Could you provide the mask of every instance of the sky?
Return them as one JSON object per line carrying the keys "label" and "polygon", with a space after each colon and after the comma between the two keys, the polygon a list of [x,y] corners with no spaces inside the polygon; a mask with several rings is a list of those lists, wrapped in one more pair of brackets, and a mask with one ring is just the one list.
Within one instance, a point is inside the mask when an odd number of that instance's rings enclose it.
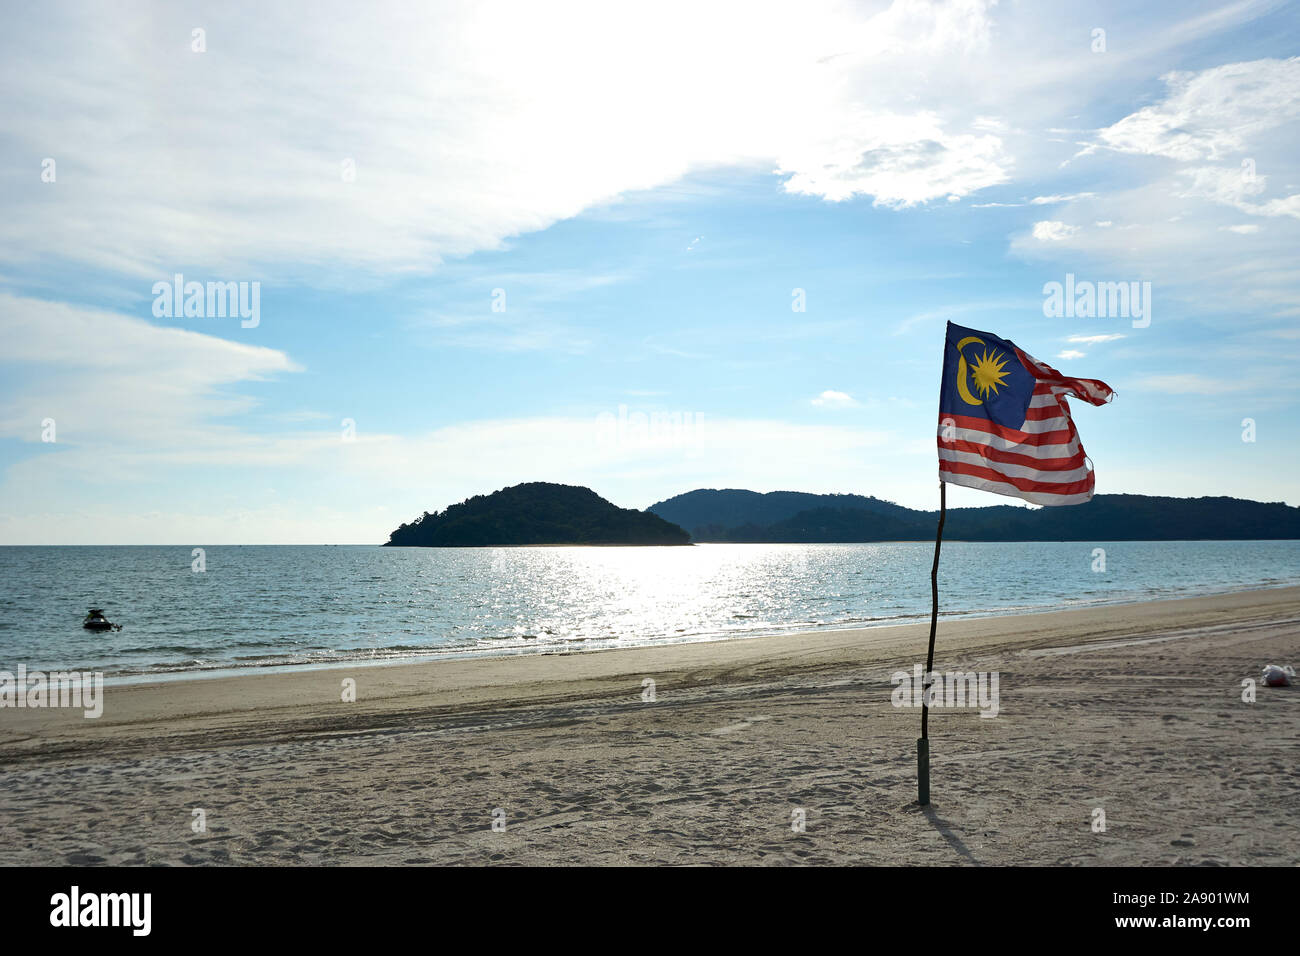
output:
{"label": "sky", "polygon": [[[1105,380],[1118,394],[1110,406],[1073,406],[1100,494],[1228,495],[1300,505],[1300,257],[1300,8],[1272,0],[1158,3],[673,3],[49,3],[5,8],[0,52],[0,544],[381,543],[400,521],[524,480],[584,484],[620,506],[638,508],[699,487],[865,493],[923,509],[937,508],[936,413],[946,320],[1002,336],[1067,374]],[[1124,283],[1139,293],[1124,314],[1053,314],[1048,288],[1076,283]],[[949,506],[1012,504],[1013,499],[952,487]],[[202,285],[190,313],[166,294],[179,277]],[[215,308],[225,289],[244,291],[244,313]]]}

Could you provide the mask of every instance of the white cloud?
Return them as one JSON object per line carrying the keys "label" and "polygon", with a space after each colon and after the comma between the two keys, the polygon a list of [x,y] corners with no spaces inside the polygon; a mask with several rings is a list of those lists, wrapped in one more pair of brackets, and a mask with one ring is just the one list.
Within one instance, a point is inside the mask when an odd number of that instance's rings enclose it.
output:
{"label": "white cloud", "polygon": [[[72,448],[12,465],[0,490],[7,505],[0,515],[0,541],[7,543],[271,543],[380,542],[400,521],[476,494],[525,481],[544,480],[588,486],[624,507],[644,507],[660,497],[697,487],[804,488],[831,492],[844,475],[879,488],[897,488],[902,439],[894,433],[852,427],[695,415],[689,424],[639,429],[609,414],[467,421],[414,436],[360,433],[355,441],[340,442],[337,430],[293,433],[270,439],[238,434],[196,433],[192,442],[169,449],[120,448],[110,471],[95,468],[104,448]],[[276,467],[276,480],[291,488],[310,475],[314,500],[277,499],[258,482],[268,466]],[[116,481],[143,479],[156,485],[146,503],[125,503],[104,493]],[[199,483],[216,467],[233,494],[218,497]]]}
{"label": "white cloud", "polygon": [[907,115],[878,113],[859,117],[834,132],[833,136],[809,142],[806,146],[790,148],[777,168],[781,174],[791,174],[785,188],[792,193],[815,195],[835,202],[861,195],[873,196],[875,204],[901,209],[944,196],[959,197],[1008,180],[1009,161],[999,137],[989,134],[954,133],[944,129],[936,114]]}
{"label": "white cloud", "polygon": [[1238,234],[1247,235],[1258,233],[1260,226],[1253,224],[1240,224],[1221,227],[1221,231],[1226,231]]}
{"label": "white cloud", "polygon": [[1038,205],[1057,204],[1065,202],[1070,202],[1084,199],[1093,198],[1096,194],[1092,192],[1082,192],[1071,194],[1059,194],[1035,197],[1030,200],[1030,205]]}
{"label": "white cloud", "polygon": [[1190,179],[1190,185],[1179,195],[1183,198],[1201,198],[1232,207],[1249,214],[1269,217],[1282,216],[1300,217],[1300,194],[1270,199],[1263,202],[1252,202],[1250,198],[1261,194],[1266,190],[1267,176],[1245,175],[1241,169],[1218,167],[1198,167],[1181,171],[1181,175]]}
{"label": "white cloud", "polygon": [[858,403],[850,395],[844,392],[832,390],[825,390],[818,396],[811,400],[813,405],[828,408],[841,408],[850,407]]}
{"label": "white cloud", "polygon": [[[621,198],[711,167],[779,172],[788,191],[831,201],[860,197],[894,208],[943,203],[1016,178],[1004,207],[1057,205],[1050,221],[1017,226],[1012,249],[1084,274],[1093,261],[1110,264],[1087,278],[1155,279],[1158,323],[1178,321],[1188,302],[1248,321],[1262,303],[1274,325],[1300,314],[1296,186],[1296,60],[1262,60],[1173,75],[1149,108],[1133,98],[1178,57],[1163,52],[1251,17],[1268,4],[1236,3],[1178,26],[1147,19],[1105,58],[1090,56],[1056,13],[1025,4],[895,2],[887,5],[669,3],[645,17],[614,4],[277,4],[258,11],[258,30],[247,30],[248,7],[207,10],[208,53],[188,51],[192,13],[158,3],[143,17],[92,4],[8,19],[0,41],[6,138],[0,157],[0,257],[8,285],[72,259],[95,270],[66,270],[87,298],[124,273],[142,284],[181,270],[199,279],[265,276],[327,284],[428,268],[595,208],[613,219],[629,211]],[[250,382],[293,374],[293,360],[231,327],[231,341],[72,306],[13,299],[0,305],[5,355],[22,373],[0,384],[0,434],[34,443],[42,416],[58,418],[60,442],[10,466],[0,497],[37,540],[53,540],[42,514],[75,535],[81,512],[105,523],[105,540],[163,540],[165,535],[233,540],[375,540],[396,521],[366,517],[376,497],[392,504],[392,519],[512,482],[547,476],[587,484],[623,504],[648,504],[646,490],[711,485],[909,493],[916,474],[933,472],[933,444],[838,427],[709,418],[716,441],[655,450],[593,440],[592,416],[481,420],[411,437],[364,428],[354,444],[339,442],[336,416],[307,408],[257,420]],[[600,332],[530,322],[511,285],[510,317],[428,314],[409,320],[439,343],[590,351]],[[319,511],[255,500],[207,504],[187,481],[192,473],[237,483],[239,466],[256,481],[326,488],[340,506]],[[1134,112],[1101,132],[1067,131],[1094,142],[1067,181],[1052,178],[1073,148],[1041,137],[1048,124],[1076,124],[1117,102]],[[1180,374],[1148,377],[1148,389],[1216,393],[1233,387],[1214,377]],[[1247,217],[1268,217],[1247,255],[1225,256],[1226,238]],[[912,314],[898,331],[989,308],[987,301]],[[906,445],[917,457],[911,471],[874,463]],[[592,276],[568,275],[556,295],[578,295]],[[154,504],[123,501],[123,487],[168,497]],[[58,182],[40,183],[39,158],[57,158]],[[15,540],[16,526],[0,515],[0,540]],[[957,222],[962,210],[941,208],[930,219]],[[1081,349],[1115,336],[1070,337]],[[355,182],[339,175],[344,159],[355,161]],[[993,102],[1015,121],[984,115]],[[646,353],[671,348],[647,338]]]}
{"label": "white cloud", "polygon": [[1125,338],[1125,335],[1121,333],[1110,333],[1108,334],[1082,335],[1073,335],[1068,337],[1067,341],[1071,343],[1091,345],[1100,344]]}
{"label": "white cloud", "polygon": [[1076,350],[1064,350],[1057,354],[1057,358],[1068,360],[1077,359],[1085,357],[1086,353]]}
{"label": "white cloud", "polygon": [[[9,465],[0,488],[0,540],[6,543],[147,542],[301,542],[382,540],[388,529],[422,510],[520,481],[545,479],[587,485],[626,505],[646,506],[658,489],[716,486],[821,487],[829,476],[862,473],[866,449],[899,449],[898,435],[875,429],[696,414],[650,418],[646,429],[616,413],[475,420],[416,435],[396,435],[362,421],[353,440],[343,440],[338,420],[308,409],[257,419],[254,400],[226,388],[274,378],[299,369],[285,353],[99,310],[0,294],[0,337],[11,344],[0,398],[0,436],[37,444],[45,418],[55,418],[57,441],[45,450]],[[822,397],[830,408],[854,404],[848,394],[827,389]],[[872,458],[883,479],[892,480],[885,451]],[[298,489],[280,497],[269,486]]]}
{"label": "white cloud", "polygon": [[1039,221],[1033,225],[1032,234],[1035,239],[1045,242],[1062,241],[1071,237],[1079,232],[1079,227],[1058,221]]}
{"label": "white cloud", "polygon": [[[835,200],[861,195],[897,207],[976,191],[1007,176],[998,123],[949,101],[942,79],[959,76],[990,43],[989,4],[975,0],[940,5],[901,0],[875,12],[836,4],[660,3],[651,14],[593,0],[555,7],[533,3],[348,4],[284,3],[258,10],[258,29],[249,29],[243,7],[217,7],[206,13],[207,53],[190,52],[191,12],[161,4],[141,18],[95,4],[9,20],[0,45],[8,75],[0,93],[9,141],[0,170],[7,210],[0,222],[0,257],[13,262],[71,258],[116,273],[152,278],[192,265],[208,272],[199,279],[261,276],[329,282],[340,265],[381,273],[431,269],[444,259],[490,248],[631,192],[669,183],[696,169],[724,164],[777,168],[790,191]],[[57,161],[57,182],[41,183],[39,160]],[[923,72],[936,82],[922,97],[907,77]]]}
{"label": "white cloud", "polygon": [[[1012,250],[1026,257],[1052,261],[1077,271],[1087,268],[1122,278],[1154,280],[1160,291],[1166,317],[1231,309],[1236,314],[1266,310],[1277,316],[1300,306],[1300,276],[1294,268],[1294,249],[1300,241],[1300,197],[1293,186],[1277,187],[1298,181],[1297,134],[1300,129],[1300,58],[1255,60],[1166,75],[1167,95],[1100,131],[1076,162],[1098,178],[1115,168],[1114,151],[1153,158],[1151,162],[1126,161],[1119,169],[1123,184],[1112,183],[1082,207],[1097,229],[1081,229],[1068,206],[1056,219],[1071,229],[1047,226],[1013,237]],[[1256,231],[1250,256],[1223,256],[1223,232],[1237,232],[1243,215],[1272,219],[1269,229]],[[1264,8],[1258,4],[1236,11],[1252,17]],[[1183,25],[1196,30],[1215,19],[1203,19]],[[1068,250],[1070,261],[1062,262],[1061,253]]]}
{"label": "white cloud", "polygon": [[[0,363],[35,367],[40,372],[24,381],[21,388],[6,388],[0,395],[0,436],[38,442],[42,419],[54,418],[58,445],[94,445],[102,449],[126,441],[153,448],[195,446],[197,425],[252,410],[254,401],[226,391],[222,387],[266,379],[300,369],[284,352],[179,328],[159,326],[112,312],[0,293],[0,336],[7,344]],[[241,332],[238,319],[204,319],[199,322],[228,323],[232,332]],[[231,426],[210,424],[208,434],[234,435]]]}
{"label": "white cloud", "polygon": [[1179,198],[1198,198],[1239,208],[1249,203],[1250,197],[1257,196],[1265,189],[1265,182],[1262,178],[1243,175],[1243,169],[1228,167],[1199,166],[1179,170],[1177,174],[1187,180],[1187,184],[1179,194]]}
{"label": "white cloud", "polygon": [[1169,93],[1161,103],[1148,106],[1099,131],[1100,142],[1113,149],[1186,161],[1205,159],[1216,160],[1241,153],[1258,135],[1300,116],[1300,56],[1285,60],[1268,59],[1229,64],[1197,72],[1170,72],[1163,77]]}

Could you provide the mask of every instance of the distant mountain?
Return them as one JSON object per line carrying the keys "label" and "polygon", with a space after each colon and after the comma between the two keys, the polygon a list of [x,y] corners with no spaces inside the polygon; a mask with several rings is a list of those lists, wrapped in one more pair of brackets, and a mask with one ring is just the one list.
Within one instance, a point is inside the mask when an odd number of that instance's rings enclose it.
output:
{"label": "distant mountain", "polygon": [[[944,536],[968,540],[1228,540],[1300,538],[1300,509],[1281,503],[1266,503],[1228,497],[1180,498],[1124,494],[1098,496],[1084,505],[1028,509],[1006,506],[949,510]],[[938,518],[936,512],[926,514],[930,525]]]}
{"label": "distant mountain", "polygon": [[804,511],[770,526],[767,530],[773,540],[821,543],[852,541],[882,541],[913,540],[933,535],[933,528],[926,530],[924,523],[913,517],[901,517],[855,508],[817,508]]}
{"label": "distant mountain", "polygon": [[763,493],[733,489],[698,489],[666,500],[650,506],[647,510],[690,531],[698,539],[704,534],[704,540],[734,540],[718,536],[745,526],[763,529],[790,519],[802,512],[823,509],[855,509],[898,518],[913,518],[919,513],[887,501],[853,494],[820,494],[786,491]]}
{"label": "distant mountain", "polygon": [[[1137,495],[1106,495],[1083,505],[1034,509],[1010,506],[949,509],[944,538],[951,540],[1009,541],[1058,540],[1193,540],[1300,539],[1300,508],[1226,497],[1188,499]],[[929,540],[934,536],[938,512],[917,511],[877,499],[851,495],[814,495],[791,492],[760,494],[751,491],[702,489],[671,498],[647,509],[689,529],[695,540],[723,542],[790,542],[794,543]]]}
{"label": "distant mountain", "polygon": [[689,545],[691,537],[681,528],[651,513],[619,508],[585,487],[533,481],[507,488],[488,495],[475,496],[438,513],[426,513],[391,533],[388,546],[456,547],[530,545]]}

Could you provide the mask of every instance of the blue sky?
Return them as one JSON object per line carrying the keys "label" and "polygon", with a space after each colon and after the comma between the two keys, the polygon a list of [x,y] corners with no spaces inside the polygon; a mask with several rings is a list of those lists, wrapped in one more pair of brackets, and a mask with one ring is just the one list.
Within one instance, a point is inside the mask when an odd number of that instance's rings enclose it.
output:
{"label": "blue sky", "polygon": [[[376,543],[414,514],[524,480],[583,483],[622,506],[640,507],[698,486],[857,492],[927,509],[936,506],[935,418],[945,320],[989,330],[1070,374],[1103,379],[1119,392],[1112,406],[1074,409],[1102,493],[1231,495],[1296,504],[1300,333],[1300,19],[1294,5],[1270,2],[1062,5],[961,3],[560,5],[463,4],[405,5],[47,5],[6,13],[0,93],[0,329],[0,543]],[[259,283],[258,324],[229,317],[155,315],[154,284],[187,280]],[[1150,282],[1151,318],[1044,316],[1045,283]],[[993,505],[1012,500],[953,488],[950,505]]]}

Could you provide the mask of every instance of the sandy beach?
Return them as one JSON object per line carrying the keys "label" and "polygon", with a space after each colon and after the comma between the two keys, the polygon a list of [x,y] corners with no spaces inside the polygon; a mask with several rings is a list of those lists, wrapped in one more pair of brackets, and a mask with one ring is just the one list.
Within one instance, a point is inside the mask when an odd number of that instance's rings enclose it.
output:
{"label": "sandy beach", "polygon": [[[893,706],[891,674],[924,662],[926,624],[588,653],[331,669],[108,687],[99,720],[70,709],[0,709],[0,864],[964,864],[1300,864],[1300,688],[1258,688],[1254,703],[1243,702],[1243,678],[1258,678],[1264,663],[1300,664],[1300,587],[1060,612],[940,623],[936,670],[998,673],[999,714],[937,708],[931,712],[932,806],[923,812],[914,802],[919,709]],[[356,680],[356,702],[342,700],[347,678]]]}

